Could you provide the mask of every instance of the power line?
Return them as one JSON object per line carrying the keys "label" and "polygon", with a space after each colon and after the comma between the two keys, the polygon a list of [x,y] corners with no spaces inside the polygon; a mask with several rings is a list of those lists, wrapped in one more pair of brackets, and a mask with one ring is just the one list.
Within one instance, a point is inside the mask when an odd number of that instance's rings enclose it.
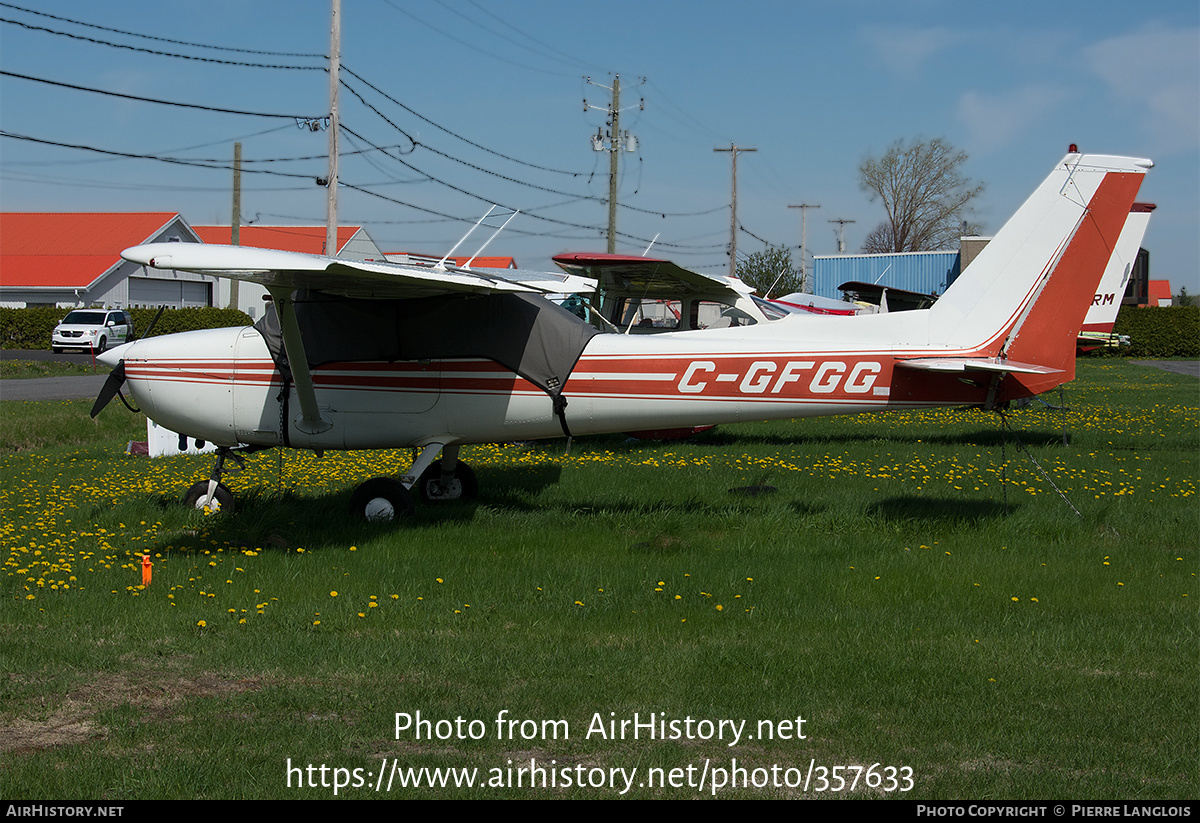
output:
{"label": "power line", "polygon": [[0,6],[6,7],[11,9],[76,25],[149,40],[179,45],[233,52],[273,56],[301,57],[327,59],[326,55],[298,52],[282,52],[263,50],[247,49],[196,43],[154,36],[141,33],[122,30],[76,20],[26,8],[5,2],[0,2]]}
{"label": "power line", "polygon": [[539,68],[521,63],[493,53],[475,46],[448,33],[417,17],[408,11],[399,7],[390,0],[383,0],[383,2],[397,12],[407,17],[425,27],[471,51],[484,55],[504,63],[538,73],[554,76],[564,76],[563,73]]}
{"label": "power line", "polygon": [[[495,172],[437,149],[425,143],[418,141],[364,100],[358,92],[343,81],[341,85],[413,143],[413,149],[406,153],[410,153],[419,147],[439,156],[479,172],[514,184],[565,197],[590,200],[604,204],[608,200],[592,195],[581,195],[544,186]],[[700,216],[725,210],[727,206],[720,206],[712,209],[685,213],[665,212],[661,210],[642,208],[626,204],[617,204],[622,208],[642,213],[667,217],[677,217]],[[343,125],[342,130],[369,145],[374,146],[368,139]],[[396,161],[421,174],[429,176],[424,172],[407,162],[393,156]]]}
{"label": "power line", "polygon": [[[105,155],[130,159],[152,160],[169,164],[216,170],[228,170],[232,168],[226,160],[222,166],[211,162],[169,157],[158,155],[115,151],[89,146],[42,139],[15,133],[0,129],[0,136],[38,144],[87,151]],[[265,169],[247,169],[247,173],[254,173],[301,179],[312,179],[312,175],[276,171]]]}
{"label": "power line", "polygon": [[[317,118],[251,112],[177,102],[118,93],[4,71],[0,71],[4,75],[55,86],[126,99],[222,113],[307,120],[321,120]],[[316,70],[326,70],[318,66],[281,66],[204,58],[130,46],[81,36],[7,19],[0,17],[0,21],[30,29],[107,46],[126,49],[154,55],[247,67]],[[419,114],[345,66],[343,70],[387,99],[425,122],[479,149],[518,164],[544,171],[581,177],[584,173],[559,170],[527,162],[487,148]],[[1,6],[77,25],[174,44],[238,52],[288,56],[323,57],[315,54],[257,51],[194,43],[138,34],[35,11],[0,1]],[[608,201],[591,195],[577,195],[537,185],[498,173],[440,151],[426,144],[421,144],[427,149],[447,159],[504,180],[562,196],[583,197],[600,202]],[[724,206],[694,212],[678,213],[619,204],[623,208],[642,213],[669,217],[700,216],[724,210]],[[343,85],[364,104],[416,145],[416,141],[401,127],[392,121],[343,81]]]}
{"label": "power line", "polygon": [[216,64],[259,68],[297,70],[325,70],[324,66],[308,66],[250,63],[246,62],[179,54],[117,43],[55,30],[1,17],[0,22],[18,26],[33,31],[38,31],[77,40],[141,53]]}
{"label": "power line", "polygon": [[577,66],[586,70],[590,70],[588,64],[578,61],[575,57],[548,44],[517,28],[482,6],[474,0],[468,0],[469,4],[496,20],[503,25],[533,42],[545,51],[553,52],[563,58],[565,62],[573,63]]}
{"label": "power line", "polygon": [[296,115],[245,111],[144,97],[115,92],[20,74],[0,69],[0,75],[36,82],[58,87],[125,99],[191,109],[220,113],[259,117],[295,120],[321,120],[328,116],[311,117]]}
{"label": "power line", "polygon": [[[342,70],[388,100],[424,122],[480,150],[517,164],[543,171],[575,177],[584,176],[582,172],[574,172],[551,168],[527,162],[488,148],[445,127],[422,115],[385,92],[343,64]],[[397,129],[404,133],[397,125]]]}

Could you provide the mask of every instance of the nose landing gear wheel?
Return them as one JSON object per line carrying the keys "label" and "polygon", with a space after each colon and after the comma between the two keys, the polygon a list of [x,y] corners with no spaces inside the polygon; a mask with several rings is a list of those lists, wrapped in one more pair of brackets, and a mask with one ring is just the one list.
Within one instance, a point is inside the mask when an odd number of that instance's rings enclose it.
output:
{"label": "nose landing gear wheel", "polygon": [[440,461],[435,461],[422,473],[415,486],[422,502],[435,504],[449,502],[474,500],[478,493],[477,481],[473,470],[462,461],[457,461],[452,477],[443,482],[442,477],[442,466]]}
{"label": "nose landing gear wheel", "polygon": [[[208,514],[231,514],[234,510],[234,499],[229,489],[224,484],[218,484],[212,500],[207,507]],[[199,481],[190,487],[184,497],[185,506],[199,510],[204,510],[209,491],[209,481]]]}
{"label": "nose landing gear wheel", "polygon": [[398,481],[389,477],[376,477],[364,482],[357,487],[352,496],[350,506],[351,511],[355,516],[370,522],[395,522],[410,518],[416,511],[410,492]]}

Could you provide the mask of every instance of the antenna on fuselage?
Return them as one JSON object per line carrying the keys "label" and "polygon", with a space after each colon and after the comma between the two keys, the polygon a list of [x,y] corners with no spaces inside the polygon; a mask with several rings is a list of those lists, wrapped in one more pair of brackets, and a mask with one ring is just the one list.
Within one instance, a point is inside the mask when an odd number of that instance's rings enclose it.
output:
{"label": "antenna on fuselage", "polygon": [[452,248],[434,267],[435,270],[442,271],[446,270],[445,263],[453,254],[457,249],[490,214],[496,209],[496,205],[493,204],[488,210],[463,236]]}
{"label": "antenna on fuselage", "polygon": [[[484,222],[497,207],[494,203],[488,210],[463,236],[453,247],[433,268],[439,271],[446,271],[445,263],[471,234]],[[470,264],[478,257],[496,235],[518,214],[520,210],[514,210],[506,220],[467,262],[462,268],[469,268]]]}
{"label": "antenna on fuselage", "polygon": [[489,238],[465,264],[460,268],[469,269],[473,261],[481,255],[484,250],[490,243],[507,225],[513,218],[519,214],[519,210],[514,210],[511,215],[507,218],[501,226],[497,228]]}

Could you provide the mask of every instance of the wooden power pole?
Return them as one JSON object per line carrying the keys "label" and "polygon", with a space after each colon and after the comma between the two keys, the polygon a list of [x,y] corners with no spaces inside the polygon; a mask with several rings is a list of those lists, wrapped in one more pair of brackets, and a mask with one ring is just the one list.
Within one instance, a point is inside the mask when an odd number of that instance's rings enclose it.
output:
{"label": "wooden power pole", "polygon": [[341,0],[332,0],[331,38],[329,72],[330,78],[330,111],[329,134],[329,172],[327,182],[327,229],[325,252],[327,256],[336,256],[338,249],[337,239],[338,221],[337,209],[339,112],[338,104],[340,61]]}
{"label": "wooden power pole", "polygon": [[737,155],[742,152],[755,152],[757,148],[741,148],[731,143],[730,148],[715,148],[715,152],[730,152],[732,160],[731,215],[731,236],[729,277],[736,277],[736,252],[738,223],[737,218]]}
{"label": "wooden power pole", "polygon": [[[611,105],[605,108],[589,105],[585,97],[583,103],[585,112],[590,108],[606,111],[610,118],[609,122],[610,130],[607,136],[601,130],[592,139],[593,149],[597,151],[608,151],[610,155],[610,165],[608,207],[607,250],[610,254],[616,252],[617,192],[619,177],[619,163],[618,152],[623,151],[636,151],[636,139],[620,132],[620,76],[615,74],[611,88],[612,98]],[[589,77],[584,80],[591,85],[609,88],[593,81]],[[640,109],[643,104],[637,105]]]}
{"label": "wooden power pole", "polygon": [[820,208],[820,204],[811,204],[803,203],[795,205],[789,205],[788,208],[798,208],[802,210],[802,233],[800,251],[800,265],[801,269],[800,288],[801,293],[815,293],[809,286],[809,280],[807,270],[807,245],[806,241],[807,229],[807,210],[811,208]]}
{"label": "wooden power pole", "polygon": [[[241,182],[241,162],[242,146],[241,142],[235,142],[234,152],[231,233],[231,244],[235,246],[240,245]],[[230,296],[228,308],[239,309],[239,281],[235,279],[230,279]]]}

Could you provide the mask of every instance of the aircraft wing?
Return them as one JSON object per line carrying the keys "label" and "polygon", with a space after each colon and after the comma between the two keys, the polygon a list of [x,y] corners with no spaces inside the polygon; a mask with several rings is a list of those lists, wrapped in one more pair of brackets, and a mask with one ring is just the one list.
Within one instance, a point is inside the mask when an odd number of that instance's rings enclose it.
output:
{"label": "aircraft wing", "polygon": [[884,285],[854,281],[850,281],[837,286],[840,291],[853,293],[858,300],[882,306],[885,294],[888,312],[929,308],[936,300],[936,296]]}
{"label": "aircraft wing", "polygon": [[552,260],[567,273],[597,280],[599,287],[607,292],[627,293],[645,299],[678,299],[681,295],[705,293],[727,290],[733,293],[741,293],[725,278],[719,278],[687,270],[671,261],[627,255],[576,253],[556,255]]}
{"label": "aircraft wing", "polygon": [[546,294],[562,294],[591,293],[596,290],[597,282],[593,279],[572,274],[524,269],[505,269],[472,267],[470,271],[492,279],[502,280],[519,284]]}
{"label": "aircraft wing", "polygon": [[442,270],[381,262],[365,262],[250,247],[184,243],[155,243],[129,248],[121,253],[126,260],[155,268],[186,271],[254,282],[270,288],[320,290],[349,297],[391,299],[422,297],[453,293],[546,292],[545,288],[488,275],[478,271]]}
{"label": "aircraft wing", "polygon": [[[333,424],[321,414],[310,366],[309,348],[321,359],[321,351],[349,340],[351,347],[362,344],[339,315],[322,325],[320,310],[326,300],[367,300],[366,306],[402,314],[407,328],[418,325],[410,313],[436,315],[440,320],[425,341],[438,348],[414,358],[451,355],[488,357],[529,379],[552,396],[555,411],[566,430],[561,388],[584,346],[596,330],[539,298],[541,293],[561,291],[561,280],[543,289],[465,269],[446,270],[380,262],[363,262],[274,250],[213,244],[159,243],[128,248],[121,256],[132,262],[156,268],[208,274],[259,283],[267,288],[273,299],[279,326],[278,333],[302,415],[295,425],[306,432],[323,432]],[[450,333],[467,315],[466,302],[477,312],[474,334]],[[323,293],[321,299],[308,298],[300,302],[307,320],[302,324],[292,292],[305,289]],[[317,331],[305,337],[304,324],[317,324]],[[454,300],[471,295],[489,295],[478,300]],[[555,312],[570,318],[566,328]]]}

